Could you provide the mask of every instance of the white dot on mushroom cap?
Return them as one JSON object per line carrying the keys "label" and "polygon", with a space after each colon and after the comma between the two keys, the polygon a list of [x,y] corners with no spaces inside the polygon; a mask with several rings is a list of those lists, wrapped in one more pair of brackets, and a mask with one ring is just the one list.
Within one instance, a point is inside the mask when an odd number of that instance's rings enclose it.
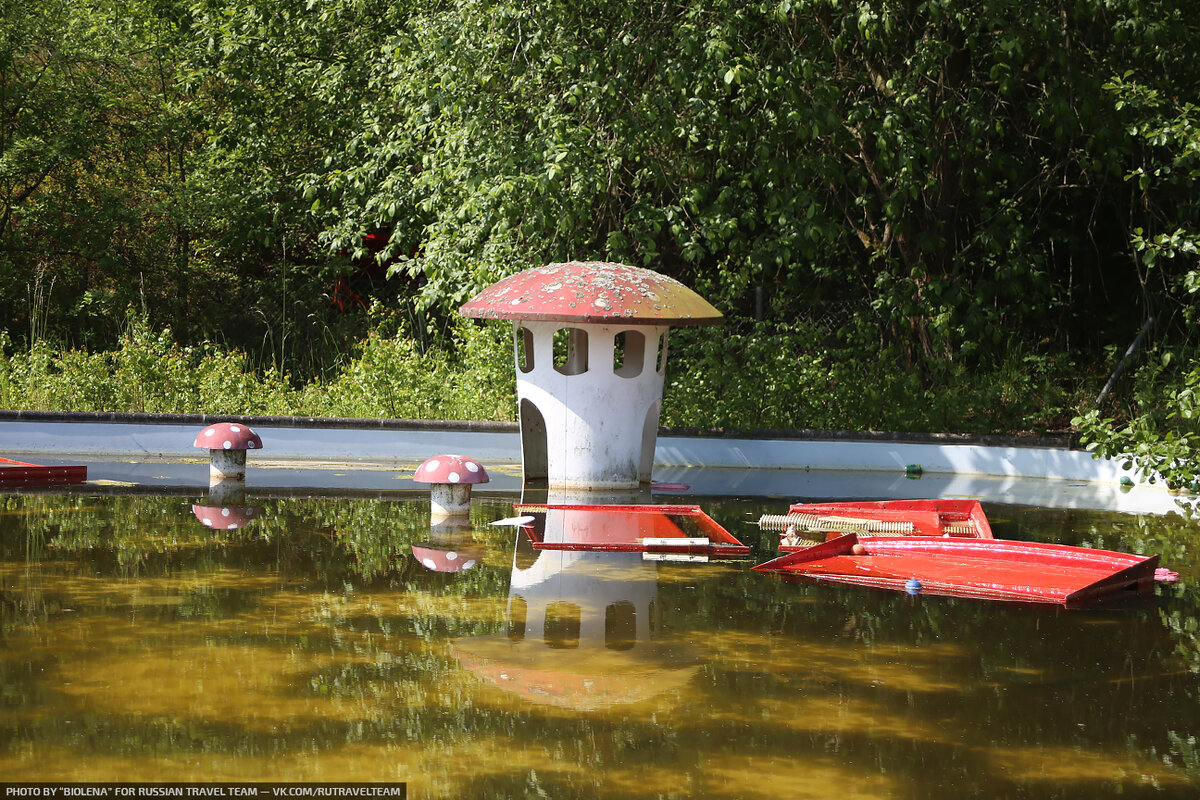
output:
{"label": "white dot on mushroom cap", "polygon": [[472,461],[465,461],[464,464],[467,470],[473,473],[479,471],[479,465]]}
{"label": "white dot on mushroom cap", "polygon": [[229,429],[233,432],[240,432],[241,428],[237,425],[231,425]]}
{"label": "white dot on mushroom cap", "polygon": [[210,427],[204,431],[204,435],[207,436],[212,436],[216,433],[215,428]]}
{"label": "white dot on mushroom cap", "polygon": [[248,449],[252,449],[255,447],[255,443],[252,441],[248,441],[247,443],[247,447]]}
{"label": "white dot on mushroom cap", "polygon": [[454,561],[458,559],[458,554],[454,551],[449,551],[445,554],[448,561]]}
{"label": "white dot on mushroom cap", "polygon": [[436,563],[430,558],[426,558],[422,560],[423,565],[430,569],[436,569]]}
{"label": "white dot on mushroom cap", "polygon": [[475,559],[468,559],[467,561],[463,562],[462,567],[463,570],[469,569],[475,565]]}
{"label": "white dot on mushroom cap", "polygon": [[227,526],[227,530],[233,530],[237,529],[238,525],[237,523],[231,523]]}
{"label": "white dot on mushroom cap", "polygon": [[460,478],[459,473],[455,472],[450,472],[447,477],[449,483],[455,483],[459,482]]}
{"label": "white dot on mushroom cap", "polygon": [[228,517],[231,513],[229,508],[222,508],[221,511],[222,516]]}
{"label": "white dot on mushroom cap", "polygon": [[426,462],[425,467],[426,471],[433,471],[437,469],[440,462],[435,459],[430,461]]}
{"label": "white dot on mushroom cap", "polygon": [[213,524],[211,518],[206,517],[201,520],[204,525],[210,527],[212,527]]}
{"label": "white dot on mushroom cap", "polygon": [[223,442],[223,445],[224,449],[230,449],[232,446],[232,442],[228,440],[227,440]]}

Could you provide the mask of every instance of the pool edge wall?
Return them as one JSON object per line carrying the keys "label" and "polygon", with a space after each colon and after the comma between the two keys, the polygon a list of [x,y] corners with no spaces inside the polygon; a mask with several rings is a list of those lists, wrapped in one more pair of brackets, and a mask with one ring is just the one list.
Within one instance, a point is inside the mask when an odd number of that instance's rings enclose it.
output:
{"label": "pool edge wall", "polygon": [[[272,462],[366,462],[412,465],[438,453],[462,453],[489,464],[520,465],[520,433],[516,423],[476,421],[438,421],[191,415],[0,411],[0,456],[13,457],[78,455],[114,458],[177,460],[203,458],[205,452],[192,446],[197,432],[214,421],[240,421],[254,428],[265,441],[260,459]],[[1033,439],[824,431],[685,431],[661,428],[653,461],[656,468],[727,468],[761,470],[804,470],[902,473],[914,466],[922,473],[1031,478],[1117,484],[1131,475],[1112,460],[1099,460],[1064,439]]]}

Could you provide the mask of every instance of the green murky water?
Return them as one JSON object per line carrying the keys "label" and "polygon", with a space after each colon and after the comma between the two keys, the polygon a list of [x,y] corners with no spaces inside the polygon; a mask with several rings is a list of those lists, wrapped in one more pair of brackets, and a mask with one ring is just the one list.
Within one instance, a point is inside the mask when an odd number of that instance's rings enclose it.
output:
{"label": "green murky water", "polygon": [[704,509],[755,549],[754,557],[738,563],[674,564],[642,561],[640,556],[533,552],[512,529],[486,525],[512,512],[505,502],[476,502],[470,528],[436,535],[476,565],[461,572],[432,572],[413,558],[411,546],[431,538],[427,503],[355,500],[261,500],[253,522],[221,533],[199,523],[188,499],[173,497],[11,495],[0,497],[0,775],[6,780],[408,781],[411,797],[763,798],[1190,797],[1200,792],[1200,567],[1194,546],[1200,526],[1184,519],[985,506],[997,536],[1160,553],[1184,578],[1141,607],[1080,612],[787,583],[748,569],[773,553],[773,540],[746,522],[786,504],[698,499]]}

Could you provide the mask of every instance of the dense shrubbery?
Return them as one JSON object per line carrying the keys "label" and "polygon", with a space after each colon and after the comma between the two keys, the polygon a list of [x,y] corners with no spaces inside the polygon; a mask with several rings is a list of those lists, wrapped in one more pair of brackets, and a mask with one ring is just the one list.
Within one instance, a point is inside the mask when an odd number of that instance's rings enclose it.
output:
{"label": "dense shrubbery", "polygon": [[[143,319],[131,319],[120,350],[94,353],[78,350],[56,353],[42,343],[25,352],[6,340],[0,366],[0,405],[10,408],[86,411],[127,411],[385,418],[513,420],[516,409],[511,329],[507,323],[480,324],[462,319],[445,335],[421,345],[393,315],[381,315],[355,353],[330,379],[300,383],[273,368],[255,369],[246,354],[213,345],[182,346],[174,342],[170,330],[152,331]],[[933,431],[975,433],[1058,430],[1078,404],[1071,363],[1015,356],[986,374],[972,392],[929,390],[913,371],[891,369],[886,360],[861,358],[858,348],[824,346],[819,332],[802,325],[777,328],[761,325],[741,334],[714,327],[673,331],[662,421],[667,426],[711,428],[783,428]],[[962,386],[965,376],[948,377],[945,386]]]}
{"label": "dense shrubbery", "polygon": [[762,324],[742,334],[719,329],[690,329],[672,333],[672,361],[665,391],[663,421],[668,425],[712,427],[991,433],[1064,432],[1070,416],[1086,399],[1079,388],[1088,384],[1069,359],[1022,354],[1017,343],[997,367],[968,373],[964,368],[930,381],[913,371],[896,367],[902,361],[897,354],[848,345],[828,346],[820,331],[799,325],[776,328]]}
{"label": "dense shrubbery", "polygon": [[41,340],[28,350],[15,349],[11,341],[4,339],[4,358],[0,360],[0,403],[6,408],[45,410],[150,412],[159,413],[207,411],[230,414],[296,414],[300,406],[297,392],[289,387],[286,376],[272,369],[261,371],[250,368],[246,354],[207,343],[185,346],[176,345],[170,330],[151,331],[144,322],[135,322],[125,331],[120,349],[103,353],[84,350],[55,351]]}
{"label": "dense shrubbery", "polygon": [[0,406],[40,410],[370,417],[383,418],[512,419],[515,409],[509,335],[462,320],[446,340],[424,349],[400,326],[384,317],[331,379],[300,382],[273,367],[255,368],[245,353],[209,343],[184,346],[175,343],[171,330],[152,331],[144,319],[131,318],[119,350],[103,352],[76,350],[57,352],[41,341],[29,350],[19,350],[6,338],[0,339]]}
{"label": "dense shrubbery", "polygon": [[[673,424],[998,430],[1056,427],[1073,414],[1102,453],[1136,452],[1158,465],[1193,463],[1194,331],[1200,243],[1197,17],[1189,0],[1076,0],[1033,5],[1009,0],[843,3],[838,0],[670,0],[652,5],[594,0],[449,0],[433,4],[390,0],[81,0],[0,0],[0,315],[7,323],[7,404],[158,410],[168,407],[393,416],[498,416],[511,414],[492,341],[454,320],[456,306],[480,287],[524,267],[579,257],[646,265],[691,285],[728,316],[731,336],[695,335],[694,364],[673,371],[664,420]],[[1156,360],[1094,414],[1078,396],[1151,315],[1158,318]],[[833,340],[795,326],[831,309],[839,316]],[[149,321],[135,337],[119,323],[129,306]],[[386,325],[367,311],[374,299],[401,316]]]}

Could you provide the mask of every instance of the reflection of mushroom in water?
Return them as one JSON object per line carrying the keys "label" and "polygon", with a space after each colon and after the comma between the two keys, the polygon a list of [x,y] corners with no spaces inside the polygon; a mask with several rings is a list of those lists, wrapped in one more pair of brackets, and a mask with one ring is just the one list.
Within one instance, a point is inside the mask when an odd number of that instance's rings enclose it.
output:
{"label": "reflection of mushroom in water", "polygon": [[413,554],[421,564],[430,570],[440,572],[458,572],[470,569],[479,563],[478,553],[473,551],[461,551],[457,548],[448,547],[430,542],[411,545]]}
{"label": "reflection of mushroom in water", "polygon": [[490,480],[486,471],[478,461],[464,456],[451,454],[432,457],[421,464],[412,476],[415,482],[431,484],[431,511],[433,519],[469,515],[471,488],[473,484],[485,483]]}
{"label": "reflection of mushroom in water", "polygon": [[194,443],[195,447],[208,449],[210,454],[210,485],[225,481],[241,481],[245,480],[246,450],[262,448],[262,439],[247,425],[235,423],[216,423],[205,428],[197,436]]}
{"label": "reflection of mushroom in water", "polygon": [[207,527],[219,530],[235,530],[246,526],[256,517],[260,510],[256,507],[214,506],[204,506],[197,504],[192,504],[192,512],[200,522]]}
{"label": "reflection of mushroom in water", "polygon": [[451,517],[433,521],[430,530],[430,540],[411,545],[412,552],[417,561],[430,570],[438,572],[460,572],[468,570],[482,562],[484,551],[472,538],[470,523],[460,518]]}

